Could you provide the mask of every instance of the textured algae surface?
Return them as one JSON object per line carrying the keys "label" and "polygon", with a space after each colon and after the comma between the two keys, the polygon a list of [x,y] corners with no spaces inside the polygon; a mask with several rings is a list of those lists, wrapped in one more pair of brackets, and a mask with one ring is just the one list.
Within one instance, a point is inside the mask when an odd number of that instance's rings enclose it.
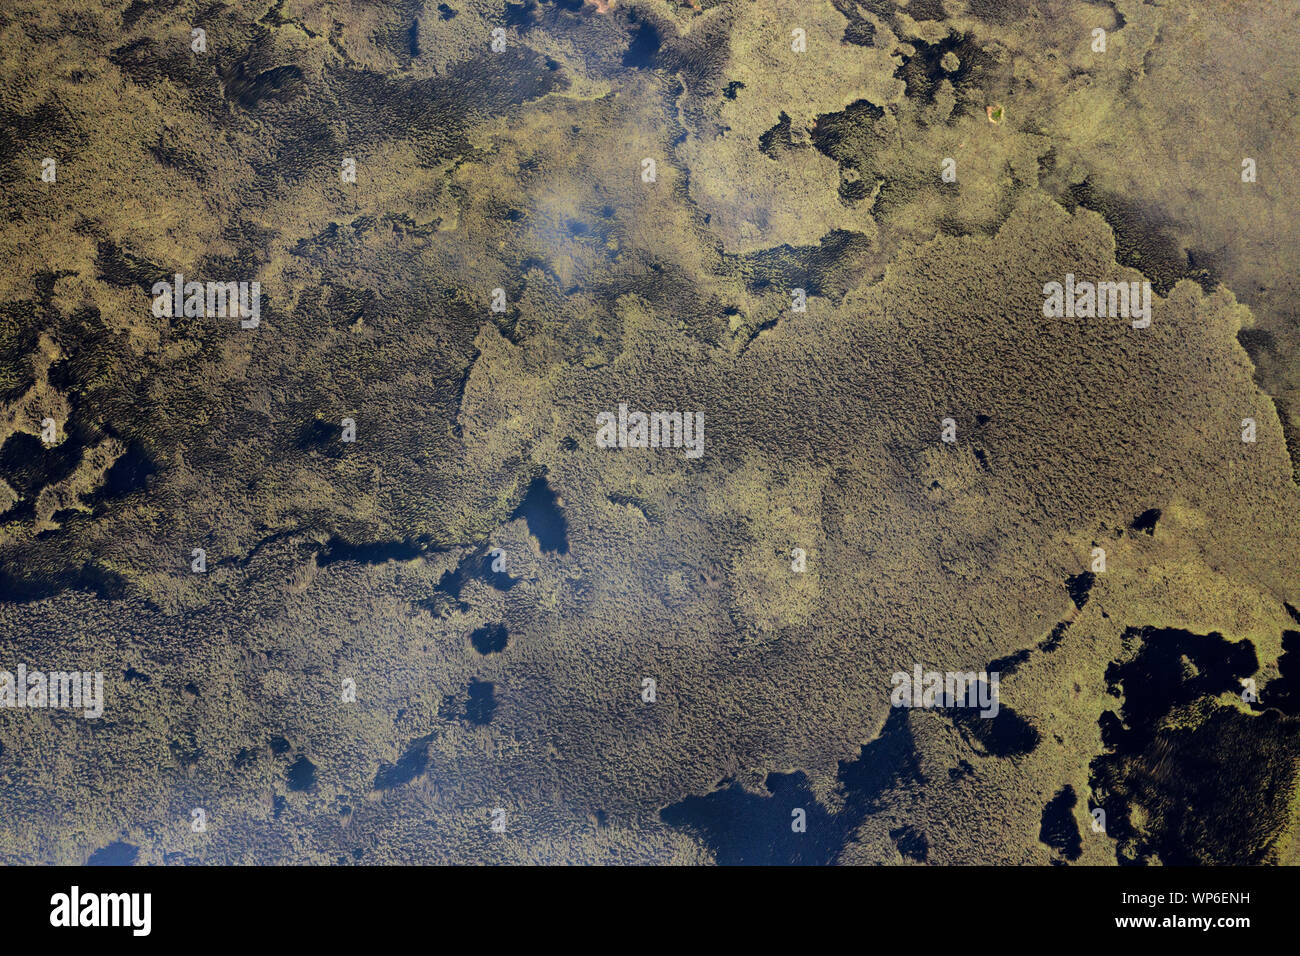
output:
{"label": "textured algae surface", "polygon": [[[104,716],[0,707],[0,858],[7,862],[272,863],[1289,863],[1297,859],[1300,441],[1294,177],[1297,36],[1287,4],[892,1],[251,3],[192,8],[130,4],[14,4],[0,36],[0,666],[104,672]],[[1153,323],[1043,317],[1043,286],[1066,276],[1153,284]],[[619,407],[704,412],[705,452],[597,448],[595,415]],[[999,715],[890,707],[891,674],[923,670],[1001,673]],[[151,287],[174,276],[261,282],[261,322],[153,314]]]}

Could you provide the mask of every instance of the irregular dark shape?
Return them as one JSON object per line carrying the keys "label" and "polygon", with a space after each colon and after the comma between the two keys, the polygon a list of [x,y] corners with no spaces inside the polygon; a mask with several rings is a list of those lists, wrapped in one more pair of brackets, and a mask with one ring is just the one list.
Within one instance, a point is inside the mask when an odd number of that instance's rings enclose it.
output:
{"label": "irregular dark shape", "polygon": [[0,602],[27,603],[47,598],[64,590],[75,590],[91,593],[104,600],[121,600],[126,594],[126,580],[116,573],[92,564],[86,564],[80,567],[36,577],[19,577],[11,574],[0,565]]}
{"label": "irregular dark shape", "polygon": [[1095,189],[1089,180],[1069,186],[1065,201],[1101,214],[1114,231],[1116,246],[1116,261],[1122,265],[1139,270],[1151,281],[1153,292],[1166,296],[1180,278],[1195,279],[1208,294],[1218,286],[1219,278],[1206,267],[1193,267],[1177,236],[1174,224],[1157,209],[1147,208],[1132,200]]}
{"label": "irregular dark shape", "polygon": [[848,21],[842,38],[842,42],[865,47],[873,46],[875,34],[875,27],[871,20],[866,18],[858,8],[859,4],[853,0],[832,0],[833,5]]}
{"label": "irregular dark shape", "polygon": [[1058,622],[1045,640],[1038,647],[1045,652],[1051,652],[1056,650],[1062,642],[1064,636],[1071,626],[1072,622],[1068,621]]}
{"label": "irregular dark shape", "polygon": [[153,285],[161,280],[174,281],[164,268],[134,255],[110,241],[103,241],[98,244],[95,265],[98,279],[120,288],[136,288],[151,294]]}
{"label": "irregular dark shape", "polygon": [[776,124],[760,135],[758,146],[760,151],[765,155],[772,158],[777,158],[779,154],[794,149],[802,148],[791,140],[792,120],[785,111],[780,111]]}
{"label": "irregular dark shape", "polygon": [[950,711],[954,725],[964,730],[990,755],[1002,758],[1021,756],[1035,750],[1041,739],[1040,734],[1032,724],[1006,705],[1000,705],[997,715],[984,718],[978,710],[970,708],[956,708]]}
{"label": "irregular dark shape", "polygon": [[631,41],[622,61],[624,66],[639,69],[651,70],[655,68],[662,40],[656,24],[649,19],[644,17],[634,9],[629,16],[632,26]]}
{"label": "irregular dark shape", "polygon": [[748,284],[753,291],[760,292],[775,286],[787,294],[790,288],[804,288],[810,296],[841,297],[860,280],[865,267],[871,258],[872,240],[860,233],[836,230],[823,237],[819,245],[794,247],[785,245],[737,257]]}
{"label": "irregular dark shape", "polygon": [[475,679],[471,681],[468,687],[468,697],[464,710],[464,716],[472,725],[487,725],[491,720],[497,707],[494,695],[494,685],[490,682],[486,682]]}
{"label": "irregular dark shape", "polygon": [[[946,79],[959,94],[952,115],[959,116],[973,112],[977,101],[985,98],[986,75],[995,61],[982,48],[971,34],[958,34],[954,32],[933,45],[917,39],[910,40],[915,52],[905,57],[895,75],[904,81],[906,97],[925,103],[934,103],[940,86]],[[957,67],[950,72],[945,66],[945,57],[950,53],[958,59]]]}
{"label": "irregular dark shape", "polygon": [[498,590],[508,592],[519,582],[503,570],[493,570],[502,561],[503,555],[496,549],[489,551],[485,546],[477,549],[458,563],[456,567],[443,573],[439,579],[435,596],[420,602],[420,606],[436,614],[444,615],[454,610],[462,613],[469,610],[470,606],[460,599],[465,584],[472,579],[482,580]]}
{"label": "irregular dark shape", "polygon": [[[1098,721],[1108,752],[1095,758],[1091,766],[1091,805],[1101,807],[1107,815],[1107,833],[1115,839],[1117,860],[1123,865],[1159,860],[1167,864],[1260,862],[1287,821],[1272,792],[1290,786],[1296,774],[1293,755],[1300,723],[1269,710],[1257,717],[1210,703],[1220,693],[1241,691],[1240,680],[1257,672],[1258,662],[1251,641],[1230,642],[1217,632],[1202,636],[1182,629],[1130,628],[1123,635],[1125,648],[1135,648],[1129,660],[1112,662],[1105,673],[1111,693],[1124,696],[1120,717],[1107,710]],[[1185,715],[1166,727],[1163,720],[1176,710]]]}
{"label": "irregular dark shape", "polygon": [[316,559],[318,565],[324,566],[341,561],[352,561],[364,564],[379,564],[394,560],[409,560],[423,554],[428,550],[426,541],[387,541],[352,543],[333,536],[327,542],[323,550],[318,553]]}
{"label": "irregular dark shape", "polygon": [[[798,772],[790,774],[769,773],[765,782],[769,796],[749,792],[734,782],[705,796],[690,796],[659,811],[661,819],[671,826],[690,829],[698,833],[721,865],[825,865],[836,860],[848,835],[844,821],[829,813],[817,801],[807,786],[806,775]],[[807,832],[794,832],[797,810],[802,810]]]}
{"label": "irregular dark shape", "polygon": [[1095,582],[1095,575],[1089,570],[1065,579],[1065,586],[1075,607],[1080,610],[1084,607],[1088,600],[1091,589]]}
{"label": "irregular dark shape", "polygon": [[543,473],[531,482],[525,495],[512,517],[525,519],[529,531],[538,542],[542,552],[568,554],[567,523],[557,498]]}
{"label": "irregular dark shape", "polygon": [[1031,656],[1031,649],[1022,649],[1012,654],[995,660],[989,663],[986,669],[987,673],[997,673],[1002,676],[1012,673]]}
{"label": "irregular dark shape", "polygon": [[94,852],[87,861],[86,866],[133,866],[138,856],[139,848],[124,841],[116,841]]}
{"label": "irregular dark shape", "polygon": [[901,856],[919,863],[924,863],[928,857],[929,844],[925,835],[910,826],[906,825],[900,828],[890,830],[890,837],[894,842]]}
{"label": "irregular dark shape", "polygon": [[909,723],[909,711],[905,708],[892,708],[878,737],[862,748],[859,757],[851,762],[840,761],[838,771],[838,777],[845,794],[846,809],[860,816],[876,808],[880,800],[889,790],[909,784],[924,784],[926,779],[921,772],[920,765]]}
{"label": "irregular dark shape", "polygon": [[1149,535],[1154,535],[1154,531],[1162,513],[1161,509],[1153,508],[1145,511],[1138,515],[1133,521],[1130,526],[1133,531],[1144,531]]}
{"label": "irregular dark shape", "polygon": [[82,460],[83,442],[70,434],[59,444],[46,447],[40,437],[24,432],[14,432],[0,448],[0,475],[20,497],[0,518],[30,520],[35,517],[35,499],[43,488],[60,482],[73,473]]}
{"label": "irregular dark shape", "polygon": [[1283,651],[1278,660],[1279,676],[1268,683],[1261,692],[1259,701],[1253,705],[1256,710],[1271,708],[1293,717],[1300,717],[1300,631],[1286,630],[1282,636],[1282,645]]}
{"label": "irregular dark shape", "polygon": [[[1145,739],[1160,719],[1174,707],[1187,704],[1199,698],[1241,689],[1240,680],[1257,672],[1258,663],[1253,644],[1247,640],[1231,642],[1215,631],[1203,636],[1177,628],[1148,627],[1127,629],[1122,638],[1127,646],[1141,642],[1134,657],[1126,662],[1113,661],[1104,674],[1111,690],[1123,695],[1122,717],[1132,741]],[[1183,659],[1193,665],[1189,669]]]}
{"label": "irregular dark shape", "polygon": [[147,489],[149,480],[158,470],[154,462],[139,444],[132,442],[106,471],[99,487],[84,499],[99,515],[109,503],[123,499],[134,493]]}
{"label": "irregular dark shape", "polygon": [[149,675],[136,670],[132,667],[128,667],[123,673],[123,679],[129,682],[150,683],[151,679]]}
{"label": "irregular dark shape", "polygon": [[435,738],[432,734],[413,741],[407,748],[395,764],[383,764],[377,773],[373,785],[374,790],[391,790],[408,783],[426,772],[429,762],[429,746]]}
{"label": "irregular dark shape", "polygon": [[884,109],[866,100],[856,100],[840,112],[818,115],[810,133],[811,143],[818,150],[839,164],[843,172],[853,171],[857,177],[842,176],[839,188],[840,198],[850,203],[866,199],[871,193],[874,184],[869,176],[860,175],[860,171],[869,166],[876,152],[887,146],[887,142],[877,130],[876,124],[884,115]]}
{"label": "irregular dark shape", "polygon": [[470,636],[471,643],[477,652],[483,655],[502,652],[508,644],[508,630],[504,625],[497,623],[490,623],[474,630]]}
{"label": "irregular dark shape", "polygon": [[344,448],[340,440],[342,427],[315,417],[299,429],[296,441],[297,448],[306,451],[318,451],[332,458],[338,458],[343,454]]}
{"label": "irregular dark shape", "polygon": [[225,95],[246,109],[253,109],[268,101],[285,103],[301,94],[304,86],[302,69],[292,64],[283,65],[262,71],[250,78],[245,63],[240,63],[234,71],[225,71]]}
{"label": "irregular dark shape", "polygon": [[309,791],[315,787],[316,766],[304,756],[300,755],[294,763],[287,769],[287,786],[290,791],[300,792]]}
{"label": "irregular dark shape", "polygon": [[[1093,797],[1107,812],[1107,833],[1116,839],[1116,858],[1121,864],[1208,865],[1255,865],[1277,861],[1276,851],[1290,818],[1289,796],[1297,784],[1296,752],[1300,745],[1300,722],[1271,709],[1256,717],[1228,707],[1214,707],[1208,718],[1194,728],[1167,729],[1150,737],[1140,752],[1102,757],[1094,761]],[[1131,810],[1141,808],[1142,826],[1134,825]]]}
{"label": "irregular dark shape", "polygon": [[1067,784],[1048,802],[1043,811],[1038,839],[1059,853],[1065,860],[1072,861],[1079,859],[1082,853],[1082,842],[1077,823],[1072,812],[1077,802],[1077,797],[1073,787]]}

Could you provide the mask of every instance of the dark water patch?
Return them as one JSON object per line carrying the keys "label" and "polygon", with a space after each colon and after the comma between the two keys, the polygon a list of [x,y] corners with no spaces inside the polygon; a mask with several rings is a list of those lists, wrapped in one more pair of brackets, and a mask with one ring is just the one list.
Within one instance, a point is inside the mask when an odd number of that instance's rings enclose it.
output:
{"label": "dark water patch", "polygon": [[139,671],[129,666],[123,673],[123,679],[128,682],[133,682],[146,684],[151,683],[151,677],[146,673]]}
{"label": "dark water patch", "polygon": [[286,776],[287,786],[290,791],[303,792],[314,789],[316,782],[316,766],[304,756],[300,755],[288,768]]}
{"label": "dark water patch", "polygon": [[628,68],[652,70],[656,67],[658,55],[662,42],[659,29],[653,21],[643,16],[635,8],[628,14],[631,27],[631,36],[628,48],[623,57],[623,66]]}
{"label": "dark water patch", "polygon": [[1275,861],[1290,820],[1289,797],[1297,783],[1296,753],[1300,750],[1300,722],[1271,709],[1259,715],[1246,714],[1233,707],[1212,707],[1208,716],[1193,725],[1183,721],[1150,734],[1139,747],[1097,757],[1093,762],[1092,803],[1106,811],[1107,834],[1116,841],[1116,858],[1121,865],[1255,865]]}
{"label": "dark water patch", "polygon": [[345,453],[341,439],[343,427],[316,417],[299,427],[295,440],[295,445],[299,450],[320,452],[330,458],[339,458]]}
{"label": "dark water patch", "polygon": [[373,785],[374,790],[390,790],[409,783],[426,772],[430,763],[429,748],[436,736],[431,734],[411,742],[395,764],[383,764],[377,773]]}
{"label": "dark water patch", "polygon": [[1174,707],[1188,704],[1199,698],[1239,690],[1241,678],[1254,674],[1259,667],[1253,644],[1248,640],[1230,642],[1217,632],[1202,635],[1176,628],[1146,627],[1126,629],[1122,638],[1125,648],[1136,648],[1136,653],[1126,662],[1112,661],[1105,672],[1108,688],[1124,700],[1121,715],[1131,738],[1146,738],[1160,718]]}
{"label": "dark water patch", "polygon": [[[1258,862],[1278,825],[1277,806],[1269,798],[1240,801],[1233,795],[1276,790],[1281,780],[1281,748],[1294,746],[1297,723],[1272,710],[1256,717],[1209,703],[1222,693],[1240,691],[1240,680],[1257,672],[1258,660],[1250,641],[1230,642],[1217,632],[1202,636],[1179,628],[1128,628],[1121,637],[1128,659],[1113,661],[1105,671],[1109,693],[1124,700],[1119,713],[1104,711],[1098,723],[1107,752],[1095,758],[1091,766],[1092,804],[1107,812],[1107,833],[1115,839],[1119,863],[1143,863],[1158,859],[1168,864],[1216,862]],[[1294,760],[1286,757],[1289,779],[1295,778]],[[1184,715],[1171,724],[1165,719],[1177,710]]]}
{"label": "dark water patch", "polygon": [[1284,608],[1295,623],[1300,624],[1300,610],[1299,610],[1288,602],[1284,602]]}
{"label": "dark water patch", "polygon": [[1090,570],[1077,574],[1066,579],[1065,586],[1070,597],[1076,608],[1080,610],[1085,606],[1089,598],[1090,592],[1095,582],[1095,575]]}
{"label": "dark water patch", "polygon": [[105,472],[101,484],[89,495],[84,498],[97,515],[103,512],[108,504],[124,499],[137,492],[147,490],[150,478],[159,471],[154,461],[138,442],[130,442],[124,451]]}
{"label": "dark water patch", "polygon": [[287,801],[283,795],[276,794],[273,798],[273,818],[278,820],[281,816],[287,807]]}
{"label": "dark water patch", "polygon": [[281,736],[272,736],[269,741],[269,745],[272,753],[278,756],[282,756],[290,752],[291,746],[288,740]]}
{"label": "dark water patch", "polygon": [[[844,810],[835,814],[820,805],[808,787],[804,773],[770,773],[764,782],[767,795],[748,792],[732,780],[723,780],[713,792],[703,796],[690,796],[660,811],[661,819],[669,825],[694,831],[711,850],[720,865],[766,864],[771,865],[827,864],[838,860],[849,837],[893,787],[925,784],[911,733],[906,709],[893,709],[878,737],[863,747],[857,760],[839,763],[838,779],[844,798]],[[904,841],[908,851],[919,852],[921,843],[911,835]],[[803,810],[804,833],[795,830],[796,810]]]}
{"label": "dark water patch", "polygon": [[458,15],[458,11],[452,8],[447,3],[439,3],[437,7],[440,18],[445,21],[453,18]]}
{"label": "dark water patch", "polygon": [[35,516],[35,501],[40,491],[69,477],[81,462],[84,442],[70,434],[59,444],[47,447],[39,437],[25,432],[13,432],[0,448],[0,475],[18,495],[18,499],[0,518],[29,520]]}
{"label": "dark water patch", "polygon": [[[751,793],[734,782],[705,796],[691,796],[661,810],[660,818],[671,826],[694,831],[712,851],[719,865],[827,865],[837,859],[849,834],[842,821],[819,804],[807,785],[807,778],[801,771],[790,774],[769,773],[764,783],[769,795]],[[796,832],[793,825],[798,810],[802,810],[807,831]]]}
{"label": "dark water patch", "polygon": [[900,828],[889,830],[890,837],[902,857],[920,863],[925,863],[928,857],[929,843],[925,835],[910,826],[906,825]]}
{"label": "dark water patch", "polygon": [[462,590],[469,581],[475,579],[483,581],[501,592],[508,592],[518,583],[518,579],[511,577],[504,569],[504,554],[495,549],[490,550],[485,546],[477,549],[458,562],[455,568],[446,571],[441,575],[433,596],[418,605],[442,617],[453,611],[466,612],[471,607],[460,599]]}
{"label": "dark water patch", "polygon": [[509,637],[508,630],[502,623],[490,623],[476,629],[471,633],[470,638],[473,647],[481,655],[486,655],[503,651],[507,646]]}
{"label": "dark water patch", "polygon": [[1072,861],[1078,860],[1082,853],[1082,840],[1073,812],[1077,802],[1077,796],[1072,786],[1066,784],[1046,805],[1042,813],[1038,839],[1051,848],[1065,860]]}
{"label": "dark water patch", "polygon": [[124,841],[115,841],[91,854],[85,865],[90,866],[134,866],[138,857],[139,848]]}
{"label": "dark water patch", "polygon": [[1156,526],[1162,515],[1161,509],[1155,508],[1147,510],[1136,516],[1130,526],[1133,531],[1144,531],[1149,535],[1153,536]]}
{"label": "dark water patch", "polygon": [[1286,630],[1281,637],[1282,651],[1278,661],[1279,676],[1270,681],[1261,692],[1259,701],[1254,705],[1255,709],[1271,708],[1293,717],[1300,717],[1300,631]]}
{"label": "dark water patch", "polygon": [[537,540],[542,551],[548,553],[567,554],[569,549],[567,538],[567,521],[555,495],[545,474],[538,476],[531,482],[521,503],[512,515],[512,519],[524,518],[531,535]]}
{"label": "dark water patch", "polygon": [[740,81],[732,81],[728,83],[723,92],[725,98],[731,100],[735,100],[739,90],[744,89],[746,85]]}
{"label": "dark water patch", "polygon": [[474,725],[487,725],[494,715],[497,704],[492,683],[473,679],[467,686],[464,693],[444,696],[438,708],[438,716],[444,720],[462,720]]}
{"label": "dark water patch", "polygon": [[533,27],[538,21],[539,6],[536,0],[524,0],[519,3],[509,2],[505,3],[505,26],[525,32]]}
{"label": "dark water patch", "polygon": [[893,788],[910,785],[922,785],[927,781],[922,773],[909,722],[907,708],[892,708],[879,736],[863,747],[858,758],[850,762],[840,761],[838,767],[838,778],[845,795],[846,808],[859,818],[877,807],[882,797]]}
{"label": "dark water patch", "polygon": [[409,55],[413,58],[419,56],[421,52],[419,41],[419,21],[417,20],[412,22],[407,32],[408,48]]}
{"label": "dark water patch", "polygon": [[842,176],[838,192],[846,202],[855,202],[868,198],[875,183],[867,181],[873,177],[860,175],[860,170],[870,168],[877,152],[892,144],[877,124],[884,115],[884,110],[866,100],[857,100],[838,112],[822,114],[817,117],[810,132],[810,141],[815,148],[838,163],[842,172],[852,171],[857,177]]}
{"label": "dark water patch", "polygon": [[464,711],[464,716],[471,724],[480,726],[487,725],[491,720],[495,712],[497,705],[494,694],[494,683],[476,680],[470,682],[467,689],[467,698]]}
{"label": "dark water patch", "polygon": [[1276,337],[1269,330],[1249,328],[1243,328],[1238,332],[1237,337],[1239,343],[1248,354],[1253,364],[1258,365],[1265,356],[1273,357],[1277,355]]}
{"label": "dark water patch", "polygon": [[971,708],[955,708],[950,711],[954,725],[965,731],[987,754],[1001,758],[1010,758],[1024,755],[1033,751],[1041,741],[1041,736],[1036,728],[1007,705],[1001,705],[996,715],[991,717],[983,717],[978,710]]}
{"label": "dark water patch", "polygon": [[413,559],[428,552],[429,548],[427,539],[404,540],[352,543],[338,537],[331,537],[317,554],[316,561],[319,566],[324,566],[342,561],[350,561],[363,564],[381,564],[390,561],[404,561]]}
{"label": "dark water patch", "polygon": [[4,566],[6,561],[0,560],[0,602],[27,603],[47,598],[66,590],[90,593],[102,600],[122,600],[127,594],[127,580],[114,572],[89,563],[80,567],[41,574],[31,572],[33,563],[29,553],[24,560],[26,575],[13,574]]}

